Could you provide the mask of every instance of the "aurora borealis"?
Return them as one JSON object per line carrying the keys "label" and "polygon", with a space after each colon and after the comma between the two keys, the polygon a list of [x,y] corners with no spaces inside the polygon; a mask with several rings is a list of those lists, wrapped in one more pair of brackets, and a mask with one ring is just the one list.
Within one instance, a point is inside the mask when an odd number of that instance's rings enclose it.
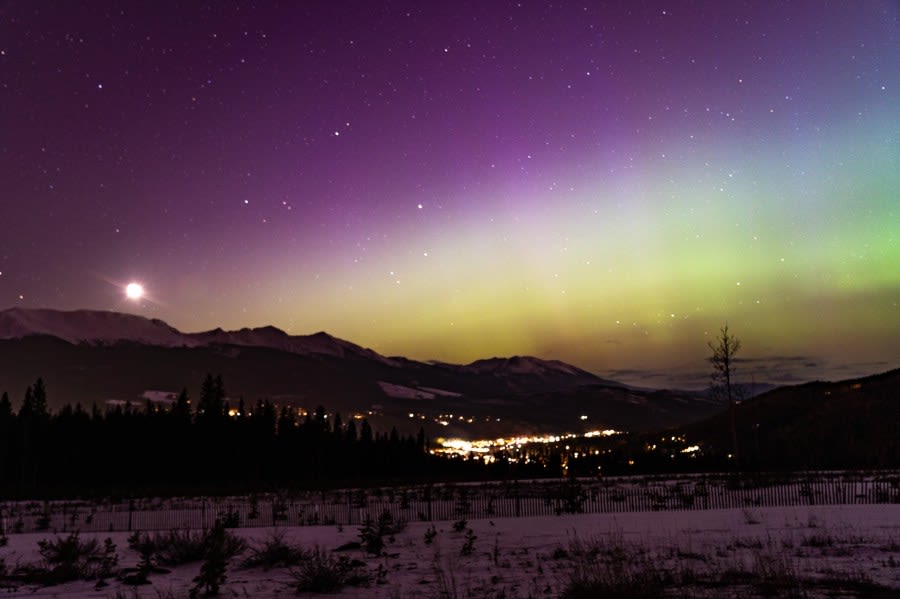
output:
{"label": "aurora borealis", "polygon": [[[725,320],[743,342],[746,367],[759,380],[835,379],[900,366],[900,29],[900,6],[892,0],[854,2],[358,2],[39,2],[12,0],[0,5],[0,306],[114,309],[162,319],[184,331],[272,324],[295,335],[323,330],[388,355],[461,362],[497,355],[528,354],[565,361],[630,383],[691,384],[705,371],[706,342]],[[124,296],[129,281],[141,282],[147,295],[135,303]]]}

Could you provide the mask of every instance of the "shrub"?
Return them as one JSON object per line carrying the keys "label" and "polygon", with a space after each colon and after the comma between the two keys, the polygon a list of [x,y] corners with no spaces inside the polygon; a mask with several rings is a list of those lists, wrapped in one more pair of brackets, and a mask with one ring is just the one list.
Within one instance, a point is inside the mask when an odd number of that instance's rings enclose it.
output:
{"label": "shrub", "polygon": [[557,560],[566,559],[569,557],[569,552],[565,548],[561,547],[556,547],[553,551],[551,555],[551,559]]}
{"label": "shrub", "polygon": [[465,487],[460,487],[458,490],[458,496],[455,508],[456,513],[461,516],[464,516],[469,514],[471,507],[471,503],[469,497],[469,490]]}
{"label": "shrub", "polygon": [[764,596],[793,597],[799,597],[804,596],[803,585],[796,565],[788,555],[771,551],[762,551],[754,554],[755,566],[753,571],[754,585],[758,592]]}
{"label": "shrub", "polygon": [[277,498],[273,500],[272,511],[273,521],[285,521],[288,519],[287,510],[287,505],[284,499]]}
{"label": "shrub", "polygon": [[284,541],[284,532],[278,531],[273,534],[259,546],[249,548],[250,554],[243,562],[243,567],[261,567],[268,569],[278,567],[290,567],[299,564],[306,556],[305,551]]}
{"label": "shrub", "polygon": [[452,523],[452,527],[455,532],[462,532],[466,529],[467,525],[467,520],[462,519]]}
{"label": "shrub", "polygon": [[819,548],[830,547],[834,545],[834,538],[830,535],[826,533],[821,534],[814,534],[803,539],[800,545],[807,547]]}
{"label": "shrub", "polygon": [[574,572],[559,599],[583,599],[599,597],[611,599],[621,598],[648,599],[662,597],[668,582],[664,573],[637,552],[621,545],[586,547],[577,541],[572,543],[569,552],[576,560]]}
{"label": "shrub", "polygon": [[53,540],[42,540],[38,542],[39,552],[45,563],[44,567],[33,570],[30,574],[36,581],[48,584],[53,584],[82,579],[86,580],[109,577],[118,562],[115,544],[107,537],[102,546],[95,538],[82,542],[77,531],[66,537]]}
{"label": "shrub", "polygon": [[758,515],[746,508],[743,508],[742,511],[743,518],[745,523],[749,525],[756,525],[761,523],[761,519],[759,515]]}
{"label": "shrub", "polygon": [[221,521],[224,528],[236,528],[240,527],[240,514],[235,510],[230,510],[221,515]]}
{"label": "shrub", "polygon": [[583,512],[583,505],[586,499],[586,494],[578,481],[570,479],[560,488],[561,502],[557,509],[557,515],[564,513],[569,513],[574,514]]}
{"label": "shrub", "polygon": [[247,516],[247,520],[254,520],[260,516],[258,501],[258,499],[255,495],[251,497],[251,507],[250,511]]}
{"label": "shrub", "polygon": [[650,565],[646,570],[632,568],[627,571],[623,569],[610,569],[606,570],[598,569],[590,575],[574,577],[566,587],[559,599],[593,599],[600,597],[607,599],[653,599],[664,596],[665,584],[658,571]]}
{"label": "shrub", "polygon": [[433,541],[437,535],[437,531],[432,523],[426,531],[424,535],[424,541],[426,545],[430,545]]}
{"label": "shrub", "polygon": [[406,527],[408,523],[404,520],[395,520],[392,514],[389,510],[384,510],[378,518],[378,526],[382,534],[391,536],[401,533]]}
{"label": "shrub", "polygon": [[[128,538],[129,547],[140,553],[147,552],[159,563],[169,566],[174,566],[203,560],[206,556],[208,539],[213,530],[204,531],[174,530],[170,531],[157,532],[152,534],[137,532]],[[246,541],[226,531],[224,535],[224,547],[229,558],[239,554],[246,549]]]}
{"label": "shrub", "polygon": [[474,544],[477,537],[474,533],[472,529],[467,529],[464,543],[461,549],[461,555],[465,556],[473,554],[474,549]]}
{"label": "shrub", "polygon": [[205,533],[199,531],[169,531],[157,532],[152,534],[137,532],[128,538],[129,547],[142,553],[147,552],[159,563],[171,566],[194,562],[202,560],[205,552],[204,541]]}
{"label": "shrub", "polygon": [[364,564],[357,560],[352,560],[345,556],[335,557],[316,548],[311,554],[307,556],[291,574],[295,581],[294,586],[298,592],[327,593],[336,593],[346,586],[365,586],[371,581],[371,577],[365,569]]}
{"label": "shrub", "polygon": [[48,510],[45,510],[35,521],[35,530],[41,532],[49,530],[51,521],[51,517]]}
{"label": "shrub", "polygon": [[388,510],[384,510],[376,522],[368,517],[359,531],[359,535],[364,549],[369,553],[373,555],[380,555],[385,547],[384,536],[386,535],[390,537],[392,541],[394,535],[404,530],[407,524],[405,520],[395,520],[392,515]]}

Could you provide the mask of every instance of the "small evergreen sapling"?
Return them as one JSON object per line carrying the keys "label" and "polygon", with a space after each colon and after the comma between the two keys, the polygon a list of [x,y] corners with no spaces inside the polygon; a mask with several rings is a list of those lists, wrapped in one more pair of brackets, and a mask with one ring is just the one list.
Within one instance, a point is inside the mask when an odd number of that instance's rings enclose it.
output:
{"label": "small evergreen sapling", "polygon": [[371,518],[367,518],[359,530],[360,539],[366,552],[372,555],[381,555],[385,544],[381,527],[375,522]]}
{"label": "small evergreen sapling", "polygon": [[197,598],[202,590],[205,597],[218,595],[220,587],[225,583],[227,563],[230,558],[244,550],[246,546],[238,539],[227,532],[222,522],[217,520],[212,528],[207,534],[205,540],[205,560],[201,567],[200,573],[193,581],[195,585],[190,592],[191,599]]}
{"label": "small evergreen sapling", "polygon": [[149,584],[149,574],[154,570],[153,556],[157,549],[156,543],[151,539],[149,535],[143,535],[139,532],[136,532],[127,539],[130,547],[138,552],[140,556],[136,572],[126,575],[123,579],[124,584],[133,586],[140,585]]}
{"label": "small evergreen sapling", "polygon": [[437,535],[437,531],[432,523],[426,531],[424,535],[424,541],[426,545],[431,545]]}

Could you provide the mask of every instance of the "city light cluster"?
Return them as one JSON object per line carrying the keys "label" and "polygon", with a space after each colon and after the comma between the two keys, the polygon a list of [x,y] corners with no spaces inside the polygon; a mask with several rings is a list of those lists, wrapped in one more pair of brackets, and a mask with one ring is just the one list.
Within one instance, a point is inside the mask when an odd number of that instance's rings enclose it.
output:
{"label": "city light cluster", "polygon": [[437,446],[430,451],[434,454],[451,457],[455,456],[469,458],[488,455],[501,451],[516,450],[530,444],[552,444],[567,440],[582,438],[607,437],[622,434],[624,432],[611,429],[589,431],[581,434],[569,433],[558,435],[543,435],[506,437],[501,437],[493,439],[469,440],[454,438],[447,439],[443,438],[436,439]]}

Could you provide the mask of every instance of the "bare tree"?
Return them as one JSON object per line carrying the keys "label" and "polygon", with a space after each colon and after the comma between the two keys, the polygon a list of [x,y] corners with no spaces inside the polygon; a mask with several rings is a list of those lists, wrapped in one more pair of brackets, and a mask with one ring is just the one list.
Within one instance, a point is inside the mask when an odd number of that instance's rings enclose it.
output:
{"label": "bare tree", "polygon": [[720,400],[727,401],[729,407],[732,444],[732,455],[739,468],[739,456],[736,429],[735,414],[735,404],[743,398],[743,388],[735,382],[735,357],[741,346],[741,342],[734,335],[729,333],[727,322],[720,330],[715,340],[708,343],[713,353],[709,360],[714,369],[711,375],[711,391],[714,397]]}

